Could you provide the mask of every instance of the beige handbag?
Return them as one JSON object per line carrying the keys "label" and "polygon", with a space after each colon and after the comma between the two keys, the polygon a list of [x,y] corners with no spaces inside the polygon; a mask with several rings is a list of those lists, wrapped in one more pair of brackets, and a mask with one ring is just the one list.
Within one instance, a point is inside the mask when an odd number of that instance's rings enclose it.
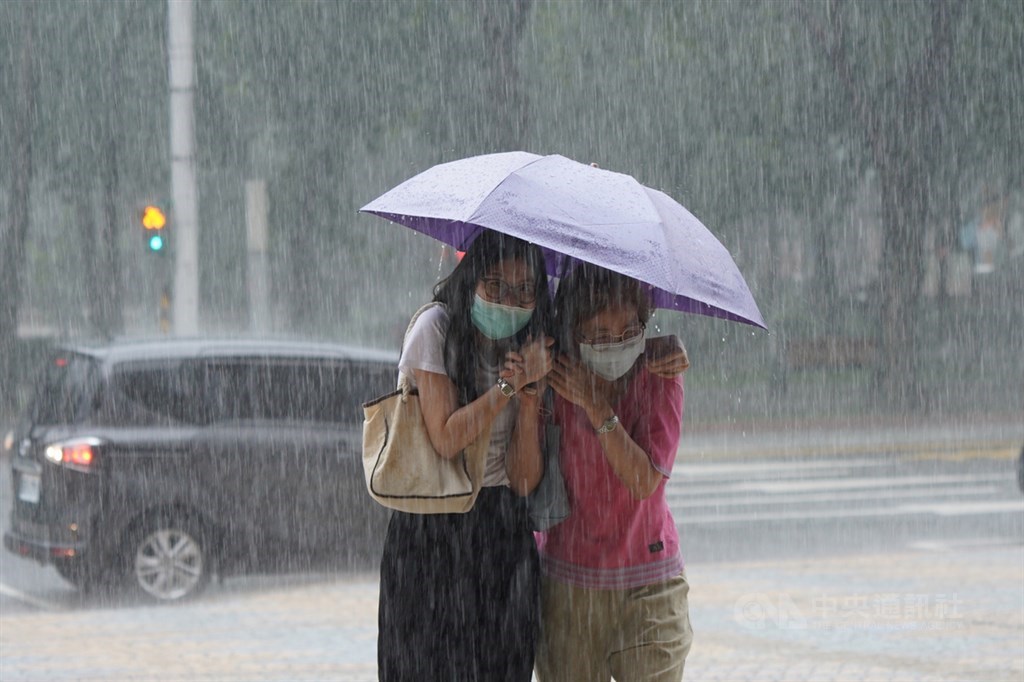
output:
{"label": "beige handbag", "polygon": [[[372,498],[383,506],[403,512],[420,514],[465,513],[472,508],[481,488],[490,436],[489,428],[473,443],[453,458],[447,459],[438,454],[431,443],[420,407],[418,391],[411,388],[409,378],[401,374],[398,390],[364,404],[363,445],[363,464],[367,488]],[[410,322],[406,336],[420,314],[437,303],[430,303],[420,308]]]}

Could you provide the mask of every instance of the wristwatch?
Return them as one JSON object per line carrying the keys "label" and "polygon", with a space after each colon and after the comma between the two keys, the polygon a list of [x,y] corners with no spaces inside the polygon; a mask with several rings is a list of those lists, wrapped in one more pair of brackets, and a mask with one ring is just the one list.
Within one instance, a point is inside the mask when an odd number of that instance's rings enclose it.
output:
{"label": "wristwatch", "polygon": [[618,416],[613,414],[612,416],[605,420],[601,427],[595,430],[599,435],[604,434],[610,432],[615,429],[619,422]]}
{"label": "wristwatch", "polygon": [[515,387],[503,377],[498,377],[497,384],[501,392],[505,397],[510,398],[516,393]]}

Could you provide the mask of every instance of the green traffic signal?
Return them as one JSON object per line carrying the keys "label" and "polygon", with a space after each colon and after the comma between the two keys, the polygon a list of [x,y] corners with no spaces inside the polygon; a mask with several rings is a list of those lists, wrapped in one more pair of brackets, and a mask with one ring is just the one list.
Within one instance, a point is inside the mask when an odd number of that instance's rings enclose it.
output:
{"label": "green traffic signal", "polygon": [[151,236],[148,241],[148,244],[150,251],[157,252],[162,251],[164,244],[164,240],[162,236],[158,234]]}

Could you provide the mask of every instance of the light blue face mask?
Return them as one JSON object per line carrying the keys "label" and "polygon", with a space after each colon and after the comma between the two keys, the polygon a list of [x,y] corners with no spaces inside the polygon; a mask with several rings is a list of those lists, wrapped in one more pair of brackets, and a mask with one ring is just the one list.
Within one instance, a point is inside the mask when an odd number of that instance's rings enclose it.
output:
{"label": "light blue face mask", "polygon": [[513,336],[526,326],[533,314],[534,308],[523,308],[493,303],[486,300],[477,294],[471,309],[471,319],[477,329],[488,338],[494,340],[504,339]]}

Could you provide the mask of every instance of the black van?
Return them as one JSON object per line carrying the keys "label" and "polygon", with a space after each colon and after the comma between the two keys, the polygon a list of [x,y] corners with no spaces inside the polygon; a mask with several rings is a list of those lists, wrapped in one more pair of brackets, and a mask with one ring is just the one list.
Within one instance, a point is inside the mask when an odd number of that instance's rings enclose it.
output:
{"label": "black van", "polygon": [[14,431],[12,461],[14,497],[6,549],[53,565],[70,582],[83,588],[104,584],[133,586],[158,601],[174,601],[199,592],[214,573],[303,569],[322,559],[350,566],[368,565],[380,555],[388,514],[366,494],[361,463],[361,403],[395,388],[397,358],[394,354],[320,343],[261,341],[163,340],[144,342],[121,342],[99,347],[71,346],[55,351],[41,375],[29,410]]}

